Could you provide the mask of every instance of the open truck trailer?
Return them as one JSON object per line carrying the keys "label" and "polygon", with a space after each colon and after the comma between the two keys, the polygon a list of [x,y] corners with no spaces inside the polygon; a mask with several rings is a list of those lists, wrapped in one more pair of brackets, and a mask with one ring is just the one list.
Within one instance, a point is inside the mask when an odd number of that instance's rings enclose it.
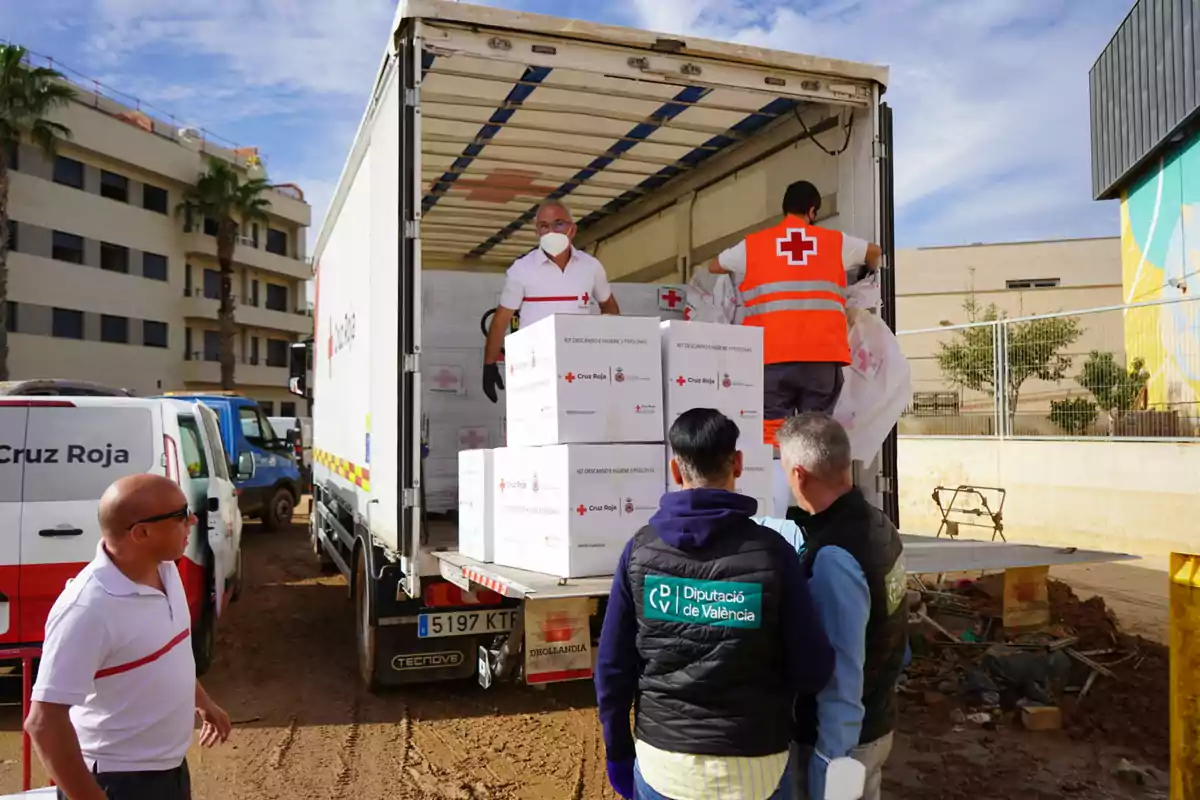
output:
{"label": "open truck trailer", "polygon": [[[453,514],[458,450],[504,444],[503,406],[481,398],[484,316],[496,305],[505,268],[538,245],[532,220],[541,201],[560,198],[573,210],[580,230],[574,244],[602,260],[625,314],[672,316],[692,271],[750,232],[778,219],[785,186],[803,177],[823,192],[822,224],[881,244],[884,254],[881,315],[894,327],[891,111],[881,102],[888,71],[881,67],[436,0],[402,2],[368,104],[316,246],[316,334],[312,375],[314,457],[312,534],[316,555],[346,575],[354,605],[360,675],[368,687],[478,676],[481,683],[514,678],[533,684],[588,678],[611,576],[569,580],[474,561],[458,554]],[[967,554],[983,553],[983,562],[1045,560],[1007,545],[912,542],[911,572],[969,568]],[[870,464],[856,463],[857,483],[874,503],[897,518],[895,434]],[[301,350],[294,362],[292,390],[305,393],[308,363]]]}

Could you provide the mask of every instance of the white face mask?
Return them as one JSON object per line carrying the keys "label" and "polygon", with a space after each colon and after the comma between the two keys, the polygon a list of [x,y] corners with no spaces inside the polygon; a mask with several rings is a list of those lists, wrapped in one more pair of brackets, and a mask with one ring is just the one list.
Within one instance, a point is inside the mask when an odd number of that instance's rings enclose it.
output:
{"label": "white face mask", "polygon": [[569,248],[571,243],[569,237],[565,234],[557,232],[549,232],[540,237],[540,246],[542,250],[552,257],[559,256]]}

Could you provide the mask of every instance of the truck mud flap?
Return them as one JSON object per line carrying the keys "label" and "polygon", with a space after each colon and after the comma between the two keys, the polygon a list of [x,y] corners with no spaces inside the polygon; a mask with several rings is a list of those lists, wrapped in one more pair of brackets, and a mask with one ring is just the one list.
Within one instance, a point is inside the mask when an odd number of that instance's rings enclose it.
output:
{"label": "truck mud flap", "polygon": [[415,623],[382,626],[377,629],[376,674],[380,684],[387,686],[397,686],[437,681],[465,679],[475,677],[477,670],[478,648],[484,639],[474,636],[463,636],[432,639],[422,639],[417,636],[417,627]]}

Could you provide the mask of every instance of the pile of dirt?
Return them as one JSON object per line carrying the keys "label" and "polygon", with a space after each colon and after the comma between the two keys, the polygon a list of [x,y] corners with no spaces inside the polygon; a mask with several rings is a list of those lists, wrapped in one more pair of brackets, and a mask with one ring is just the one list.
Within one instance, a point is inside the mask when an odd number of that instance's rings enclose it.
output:
{"label": "pile of dirt", "polygon": [[1077,649],[1082,651],[1112,649],[1115,653],[1094,659],[1116,673],[1116,679],[1101,676],[1089,694],[1080,703],[1069,697],[1062,702],[1068,732],[1075,738],[1124,746],[1134,751],[1156,767],[1167,768],[1169,760],[1169,649],[1160,643],[1122,633],[1115,616],[1099,596],[1081,602],[1066,584],[1051,580],[1049,585],[1052,617],[1071,629],[1081,639]]}
{"label": "pile of dirt", "polygon": [[[977,582],[965,581],[922,594],[929,613],[942,628],[925,625],[913,631],[913,660],[902,695],[906,710],[938,729],[975,717],[988,718],[987,726],[1016,722],[1017,706],[1028,703],[1060,706],[1065,733],[1075,740],[1117,747],[1150,766],[1165,769],[1169,762],[1169,673],[1168,648],[1159,643],[1123,633],[1115,616],[1099,596],[1081,601],[1067,584],[1049,580],[1050,624],[1039,632],[1008,632],[1002,627],[1000,601],[994,582],[987,579]],[[1087,660],[1108,669],[1114,677],[1093,672]]]}

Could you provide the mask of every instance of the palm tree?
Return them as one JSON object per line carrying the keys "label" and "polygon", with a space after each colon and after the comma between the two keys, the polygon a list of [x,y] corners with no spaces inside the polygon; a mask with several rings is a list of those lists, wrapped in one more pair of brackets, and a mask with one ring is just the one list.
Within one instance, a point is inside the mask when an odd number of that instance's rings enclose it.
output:
{"label": "palm tree", "polygon": [[244,182],[232,166],[227,161],[209,158],[207,171],[200,174],[195,186],[188,189],[176,209],[176,214],[185,216],[189,230],[202,225],[205,217],[216,222],[217,255],[221,280],[218,315],[219,327],[219,354],[221,389],[233,389],[235,384],[234,338],[235,333],[234,300],[232,295],[233,257],[241,226],[256,221],[265,223],[270,202],[261,194],[269,187],[264,179],[249,179]]}
{"label": "palm tree", "polygon": [[49,158],[53,156],[58,138],[71,138],[71,131],[63,125],[47,118],[53,110],[67,105],[76,95],[75,90],[63,81],[63,76],[54,69],[35,67],[25,62],[27,51],[22,47],[0,44],[0,380],[8,380],[7,303],[9,228],[8,204],[9,186],[9,160],[11,151],[24,139],[41,148]]}

